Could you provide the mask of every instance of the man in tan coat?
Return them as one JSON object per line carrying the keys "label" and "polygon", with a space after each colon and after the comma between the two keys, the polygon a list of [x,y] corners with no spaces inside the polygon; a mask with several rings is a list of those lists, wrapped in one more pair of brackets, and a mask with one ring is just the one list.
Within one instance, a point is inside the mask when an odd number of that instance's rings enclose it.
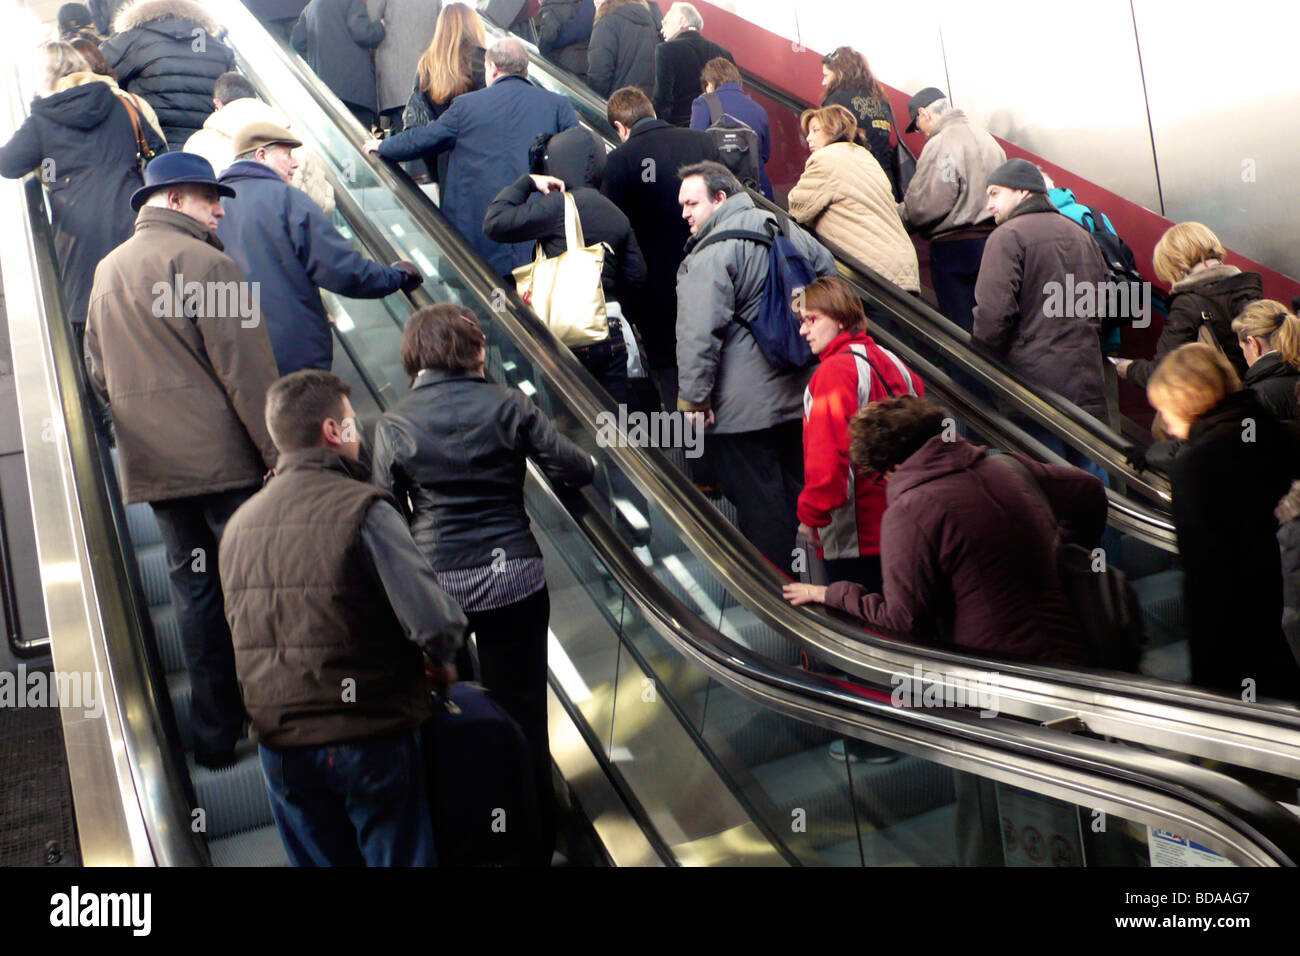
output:
{"label": "man in tan coat", "polygon": [[278,371],[259,308],[260,293],[225,252],[214,231],[222,214],[220,198],[235,191],[218,183],[206,159],[177,151],[161,155],[147,166],[144,185],[130,199],[138,214],[134,235],[103,259],[96,270],[88,313],[84,355],[91,382],[110,407],[117,438],[122,489],[127,503],[149,501],[156,516],[167,551],[171,584],[192,691],[195,756],[200,764],[214,768],[232,763],[235,743],[242,736],[244,717],[217,565],[219,539],[228,520],[274,465],[277,453],[264,421],[264,398]]}
{"label": "man in tan coat", "polygon": [[1004,151],[988,132],[973,125],[961,110],[952,109],[943,91],[933,87],[922,90],[910,99],[909,110],[912,120],[906,132],[921,130],[927,137],[914,176],[898,209],[908,227],[930,241],[931,277],[941,313],[969,332],[973,326],[974,290],[985,243],[995,224],[985,206],[988,175],[1007,159]]}

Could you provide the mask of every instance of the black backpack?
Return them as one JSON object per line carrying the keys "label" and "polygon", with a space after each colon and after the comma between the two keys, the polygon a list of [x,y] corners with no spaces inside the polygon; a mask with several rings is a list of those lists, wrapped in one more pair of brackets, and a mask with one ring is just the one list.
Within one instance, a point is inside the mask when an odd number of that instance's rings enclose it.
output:
{"label": "black backpack", "polygon": [[[1110,272],[1109,281],[1113,283],[1140,284],[1144,281],[1137,267],[1134,253],[1129,245],[1109,227],[1103,215],[1089,207],[1083,207],[1083,212],[1077,221],[1088,230],[1102,255]],[[1105,316],[1102,320],[1102,333],[1133,323],[1140,315],[1131,314],[1118,316]]]}
{"label": "black backpack", "polygon": [[708,93],[703,97],[709,109],[710,125],[706,131],[716,146],[721,162],[748,188],[755,190],[760,189],[761,163],[758,134],[751,127],[723,111],[720,100],[716,93]]}

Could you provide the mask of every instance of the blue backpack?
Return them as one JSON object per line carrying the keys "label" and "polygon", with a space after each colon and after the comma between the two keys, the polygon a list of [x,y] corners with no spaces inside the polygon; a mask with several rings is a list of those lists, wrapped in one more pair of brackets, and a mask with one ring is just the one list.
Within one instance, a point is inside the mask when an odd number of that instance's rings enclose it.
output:
{"label": "blue backpack", "polygon": [[817,274],[807,259],[774,219],[767,222],[765,233],[748,230],[724,230],[708,237],[698,244],[693,251],[698,251],[714,243],[732,239],[751,241],[769,247],[769,264],[762,302],[757,317],[751,322],[735,319],[750,332],[766,360],[778,373],[806,368],[815,359],[806,341],[799,333],[799,321],[790,304],[795,294],[817,278]]}

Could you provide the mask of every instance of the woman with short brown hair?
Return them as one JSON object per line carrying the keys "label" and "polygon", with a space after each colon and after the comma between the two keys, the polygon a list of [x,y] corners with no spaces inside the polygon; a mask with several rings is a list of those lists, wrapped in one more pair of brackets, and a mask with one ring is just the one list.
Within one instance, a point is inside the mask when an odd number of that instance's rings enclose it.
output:
{"label": "woman with short brown hair", "polygon": [[[554,840],[554,816],[546,713],[547,639],[550,606],[541,552],[531,532],[523,492],[527,461],[531,457],[556,486],[577,487],[592,482],[594,460],[563,436],[523,392],[488,382],[484,376],[485,336],[474,314],[462,306],[445,303],[417,310],[406,323],[400,351],[401,364],[413,380],[410,391],[384,413],[376,427],[372,480],[393,494],[410,515],[412,536],[432,565],[444,590],[463,607],[474,632],[481,680],[521,726],[533,751],[537,790],[543,809],[543,832],[535,865],[548,865]],[[458,658],[457,668],[468,675],[468,653]]]}
{"label": "woman with short brown hair", "polygon": [[1192,683],[1237,697],[1249,688],[1258,697],[1300,700],[1300,670],[1282,633],[1282,574],[1273,509],[1300,474],[1300,443],[1241,383],[1235,370],[1219,350],[1195,342],[1174,350],[1157,367],[1148,387],[1148,397],[1172,436],[1188,440],[1169,468],[1173,516],[1182,566],[1184,615],[1188,631]]}

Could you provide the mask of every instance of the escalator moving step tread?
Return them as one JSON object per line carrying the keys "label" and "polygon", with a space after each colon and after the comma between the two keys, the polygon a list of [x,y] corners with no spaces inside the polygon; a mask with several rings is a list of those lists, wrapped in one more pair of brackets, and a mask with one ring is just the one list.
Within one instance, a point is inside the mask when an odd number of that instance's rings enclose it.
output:
{"label": "escalator moving step tread", "polygon": [[289,862],[277,829],[272,825],[210,841],[209,848],[213,863],[216,867],[257,866],[288,866]]}
{"label": "escalator moving step tread", "polygon": [[54,707],[0,707],[0,866],[35,866],[47,864],[47,846],[52,843],[62,852],[62,864],[77,865],[80,861],[59,709]]}

